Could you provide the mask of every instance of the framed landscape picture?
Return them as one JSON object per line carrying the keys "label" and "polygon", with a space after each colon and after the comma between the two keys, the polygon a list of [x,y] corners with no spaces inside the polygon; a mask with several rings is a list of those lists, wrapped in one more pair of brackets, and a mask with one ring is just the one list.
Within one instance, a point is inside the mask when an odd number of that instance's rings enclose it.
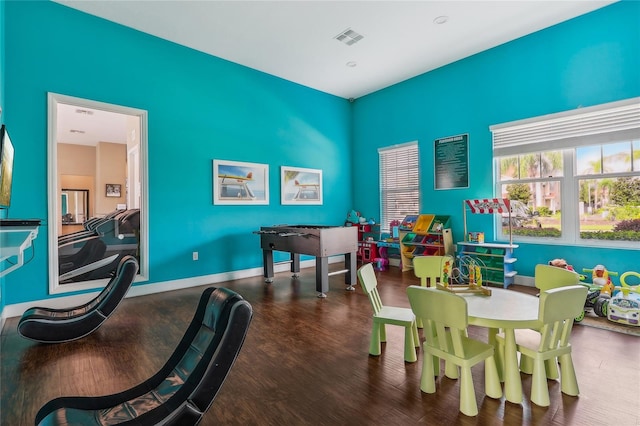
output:
{"label": "framed landscape picture", "polygon": [[286,205],[323,205],[322,170],[281,166],[281,204]]}
{"label": "framed landscape picture", "polygon": [[244,205],[248,204],[257,205],[269,204],[269,200],[268,165],[264,164],[239,162],[223,160],[213,160],[213,203],[221,205]]}

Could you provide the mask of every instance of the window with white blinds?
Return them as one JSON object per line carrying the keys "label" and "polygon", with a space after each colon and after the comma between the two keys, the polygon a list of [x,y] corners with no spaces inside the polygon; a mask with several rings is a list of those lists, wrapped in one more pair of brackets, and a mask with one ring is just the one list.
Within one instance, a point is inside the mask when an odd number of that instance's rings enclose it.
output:
{"label": "window with white blinds", "polygon": [[540,241],[599,246],[639,248],[640,235],[640,97],[630,99],[492,126],[496,193],[522,204],[522,214],[510,219],[502,219],[502,226],[497,227],[497,237],[504,237],[509,231],[521,241]]}
{"label": "window with white blinds", "polygon": [[574,110],[502,124],[490,126],[493,137],[493,146],[494,156],[503,156],[540,151],[556,150],[588,145],[604,144],[623,140],[638,139],[640,135],[640,97]]}
{"label": "window with white blinds", "polygon": [[418,141],[379,149],[380,190],[381,208],[381,231],[390,232],[389,225],[392,220],[402,221],[406,215],[419,214],[419,166]]}

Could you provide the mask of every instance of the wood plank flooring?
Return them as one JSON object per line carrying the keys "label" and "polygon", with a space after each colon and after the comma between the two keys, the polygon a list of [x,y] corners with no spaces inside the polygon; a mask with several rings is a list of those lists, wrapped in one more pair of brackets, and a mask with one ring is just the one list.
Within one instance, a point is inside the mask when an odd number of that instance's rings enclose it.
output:
{"label": "wood plank flooring", "polygon": [[[440,377],[435,395],[422,393],[419,388],[422,352],[415,363],[404,363],[403,358],[403,328],[387,326],[388,339],[379,357],[368,356],[371,327],[371,306],[358,284],[356,292],[346,292],[342,274],[330,277],[330,290],[326,299],[316,298],[314,268],[303,270],[299,279],[292,279],[289,273],[277,273],[273,284],[267,285],[258,277],[217,284],[237,291],[253,305],[254,316],[245,344],[227,380],[201,425],[462,425],[594,425],[639,426],[640,422],[638,398],[640,387],[640,341],[637,337],[576,325],[573,332],[573,355],[581,392],[580,398],[562,395],[559,382],[549,381],[551,407],[541,408],[528,401],[532,377],[522,374],[526,400],[518,405],[484,396],[483,364],[473,368],[479,414],[476,418],[459,414],[459,386],[457,381]],[[17,318],[8,319],[2,332],[0,379],[0,424],[8,426],[33,425],[37,410],[49,400],[64,395],[104,395],[128,389],[155,373],[170,355],[188,324],[204,287],[199,287],[127,299],[96,333],[78,341],[55,345],[37,344],[20,337],[16,332]],[[381,296],[386,304],[409,307],[405,287],[419,283],[412,273],[392,268],[379,274]],[[487,339],[486,329],[470,327],[472,337]]]}

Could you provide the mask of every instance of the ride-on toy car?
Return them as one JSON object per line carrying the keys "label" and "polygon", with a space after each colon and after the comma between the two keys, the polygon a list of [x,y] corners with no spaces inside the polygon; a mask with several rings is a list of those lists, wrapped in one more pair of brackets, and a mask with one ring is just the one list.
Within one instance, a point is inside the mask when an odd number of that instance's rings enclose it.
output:
{"label": "ride-on toy car", "polygon": [[[640,314],[640,273],[630,271],[622,274],[620,278],[621,286],[614,289],[618,290],[609,301],[607,313],[607,317],[610,321],[635,326],[640,326],[639,318]],[[636,285],[629,285],[626,281],[628,277],[636,277]]]}

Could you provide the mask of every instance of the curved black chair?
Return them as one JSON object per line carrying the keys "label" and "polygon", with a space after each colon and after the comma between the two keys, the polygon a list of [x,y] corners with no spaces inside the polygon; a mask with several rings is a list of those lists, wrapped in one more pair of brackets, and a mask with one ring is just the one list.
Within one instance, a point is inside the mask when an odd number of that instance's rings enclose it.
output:
{"label": "curved black chair", "polygon": [[43,343],[59,343],[79,339],[95,331],[115,310],[127,293],[138,271],[138,261],[132,256],[126,256],[119,263],[115,274],[97,297],[82,305],[66,309],[54,309],[42,307],[32,307],[24,312],[18,324],[18,333],[26,338]]}
{"label": "curved black chair", "polygon": [[235,361],[244,342],[252,316],[252,306],[236,293],[225,288],[210,287],[204,291],[194,316],[184,336],[167,362],[155,375],[135,387],[116,394],[97,397],[63,397],[54,399],[45,404],[36,415],[35,424],[40,426],[105,425],[125,424],[130,425],[166,425],[185,426],[198,424],[218,393]]}

